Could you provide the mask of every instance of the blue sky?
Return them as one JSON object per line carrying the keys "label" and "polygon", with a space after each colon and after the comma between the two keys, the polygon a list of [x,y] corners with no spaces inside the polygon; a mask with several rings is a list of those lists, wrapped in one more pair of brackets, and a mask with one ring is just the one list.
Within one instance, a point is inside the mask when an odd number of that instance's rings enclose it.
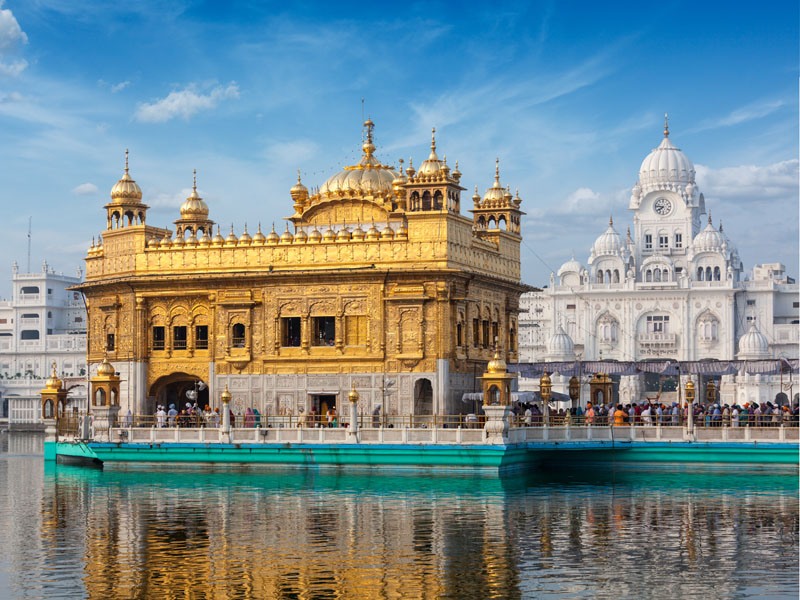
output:
{"label": "blue sky", "polygon": [[500,158],[501,180],[523,197],[523,279],[539,286],[573,254],[584,263],[594,240],[605,228],[611,213],[620,233],[632,220],[626,205],[642,159],[660,142],[664,112],[670,113],[671,140],[694,161],[706,203],[738,249],[747,270],[759,262],[784,261],[790,275],[798,275],[798,7],[797,2],[731,3],[666,1],[651,4],[570,2],[472,3],[223,2],[0,0],[0,213],[6,241],[0,248],[0,296],[8,296],[11,262],[26,268],[28,217],[32,217],[32,270],[45,258],[56,270],[71,274],[81,265],[88,245],[106,227],[103,207],[122,172],[125,148],[130,148],[131,173],[143,189],[150,223],[164,227],[176,219],[197,168],[199,191],[210,206],[212,220],[234,230],[279,227],[292,210],[289,193],[299,167],[307,186],[317,185],[360,155],[362,107],[374,121],[378,158],[395,165],[399,157],[418,163],[427,156],[431,127],[437,127],[437,149],[463,172],[466,208],[475,185],[483,192],[493,181],[495,156]]}

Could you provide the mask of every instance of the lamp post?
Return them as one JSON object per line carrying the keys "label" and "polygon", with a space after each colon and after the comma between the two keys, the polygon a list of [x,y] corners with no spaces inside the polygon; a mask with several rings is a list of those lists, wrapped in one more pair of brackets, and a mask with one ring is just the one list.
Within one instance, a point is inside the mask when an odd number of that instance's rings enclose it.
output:
{"label": "lamp post", "polygon": [[693,434],[693,403],[695,399],[695,384],[690,378],[685,385],[685,396],[688,409],[687,413],[688,417],[687,425],[689,434]]}
{"label": "lamp post", "polygon": [[230,415],[229,404],[231,400],[231,394],[226,383],[225,388],[221,395],[222,409],[222,434],[230,434],[231,425],[230,420]]}
{"label": "lamp post", "polygon": [[569,381],[569,394],[571,401],[573,410],[579,404],[581,387],[579,378],[574,374]]}
{"label": "lamp post", "polygon": [[545,371],[540,379],[540,394],[543,403],[544,421],[545,426],[549,425],[549,402],[551,395],[552,386],[551,379],[547,371]]}
{"label": "lamp post", "polygon": [[350,405],[350,417],[349,434],[357,438],[358,430],[358,425],[357,404],[359,399],[359,395],[355,388],[354,383],[351,390],[348,394],[348,398]]}

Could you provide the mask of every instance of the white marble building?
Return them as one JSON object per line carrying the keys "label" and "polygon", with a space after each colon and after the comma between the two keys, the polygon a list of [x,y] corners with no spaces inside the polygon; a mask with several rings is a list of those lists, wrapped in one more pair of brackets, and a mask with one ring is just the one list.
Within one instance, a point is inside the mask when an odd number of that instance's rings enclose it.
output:
{"label": "white marble building", "polygon": [[85,409],[87,398],[86,373],[86,310],[81,293],[66,289],[81,282],[81,274],[70,276],[55,273],[45,262],[38,273],[21,273],[15,262],[12,268],[12,299],[0,301],[0,418],[6,418],[11,427],[35,425],[41,422],[40,393],[55,361],[57,372],[68,390],[68,411],[74,408]]}
{"label": "white marble building", "polygon": [[[620,231],[612,220],[594,243],[584,265],[573,257],[551,275],[548,288],[522,296],[519,328],[520,362],[677,360],[684,361],[784,358],[797,358],[800,327],[798,286],[779,262],[759,265],[746,274],[734,243],[725,235],[721,221],[715,224],[695,180],[695,169],[689,158],[672,144],[666,124],[662,141],[643,161],[627,207],[633,214],[632,226]],[[740,373],[716,378],[724,402],[773,400],[781,389],[792,398],[800,386],[789,387],[787,378]],[[621,402],[645,399],[645,375],[622,376],[618,388]],[[552,389],[565,392],[566,377],[554,376]],[[536,383],[522,380],[520,388],[536,389]]]}

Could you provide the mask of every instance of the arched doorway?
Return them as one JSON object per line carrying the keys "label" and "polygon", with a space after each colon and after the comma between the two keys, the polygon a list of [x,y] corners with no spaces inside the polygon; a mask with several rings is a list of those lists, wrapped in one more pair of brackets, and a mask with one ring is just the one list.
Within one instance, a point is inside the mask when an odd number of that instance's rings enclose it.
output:
{"label": "arched doorway", "polygon": [[187,403],[194,404],[194,400],[187,396],[187,392],[197,392],[196,404],[201,408],[210,405],[208,388],[199,377],[181,372],[159,378],[151,387],[145,409],[148,414],[155,414],[158,405],[164,406],[167,410],[172,403],[179,412]]}
{"label": "arched doorway", "polygon": [[433,414],[433,391],[431,381],[425,378],[415,381],[414,394],[414,399],[413,414],[416,416]]}

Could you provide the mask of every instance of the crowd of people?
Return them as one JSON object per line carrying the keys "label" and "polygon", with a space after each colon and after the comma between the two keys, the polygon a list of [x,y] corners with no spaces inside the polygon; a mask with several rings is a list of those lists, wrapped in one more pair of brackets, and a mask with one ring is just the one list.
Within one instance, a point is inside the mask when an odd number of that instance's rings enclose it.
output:
{"label": "crowd of people", "polygon": [[[584,409],[580,406],[568,409],[549,407],[546,415],[538,403],[518,403],[511,409],[517,424],[521,426],[542,426],[546,419],[551,426],[568,424],[600,426],[604,425],[621,426],[639,425],[644,426],[679,426],[688,422],[688,406],[681,408],[677,402],[667,403],[645,402],[614,405],[610,403],[593,405],[590,401]],[[693,403],[693,421],[696,426],[719,427],[746,427],[797,426],[800,419],[800,405],[796,402],[792,405],[776,405],[769,401],[764,403],[750,402],[743,404]]]}

